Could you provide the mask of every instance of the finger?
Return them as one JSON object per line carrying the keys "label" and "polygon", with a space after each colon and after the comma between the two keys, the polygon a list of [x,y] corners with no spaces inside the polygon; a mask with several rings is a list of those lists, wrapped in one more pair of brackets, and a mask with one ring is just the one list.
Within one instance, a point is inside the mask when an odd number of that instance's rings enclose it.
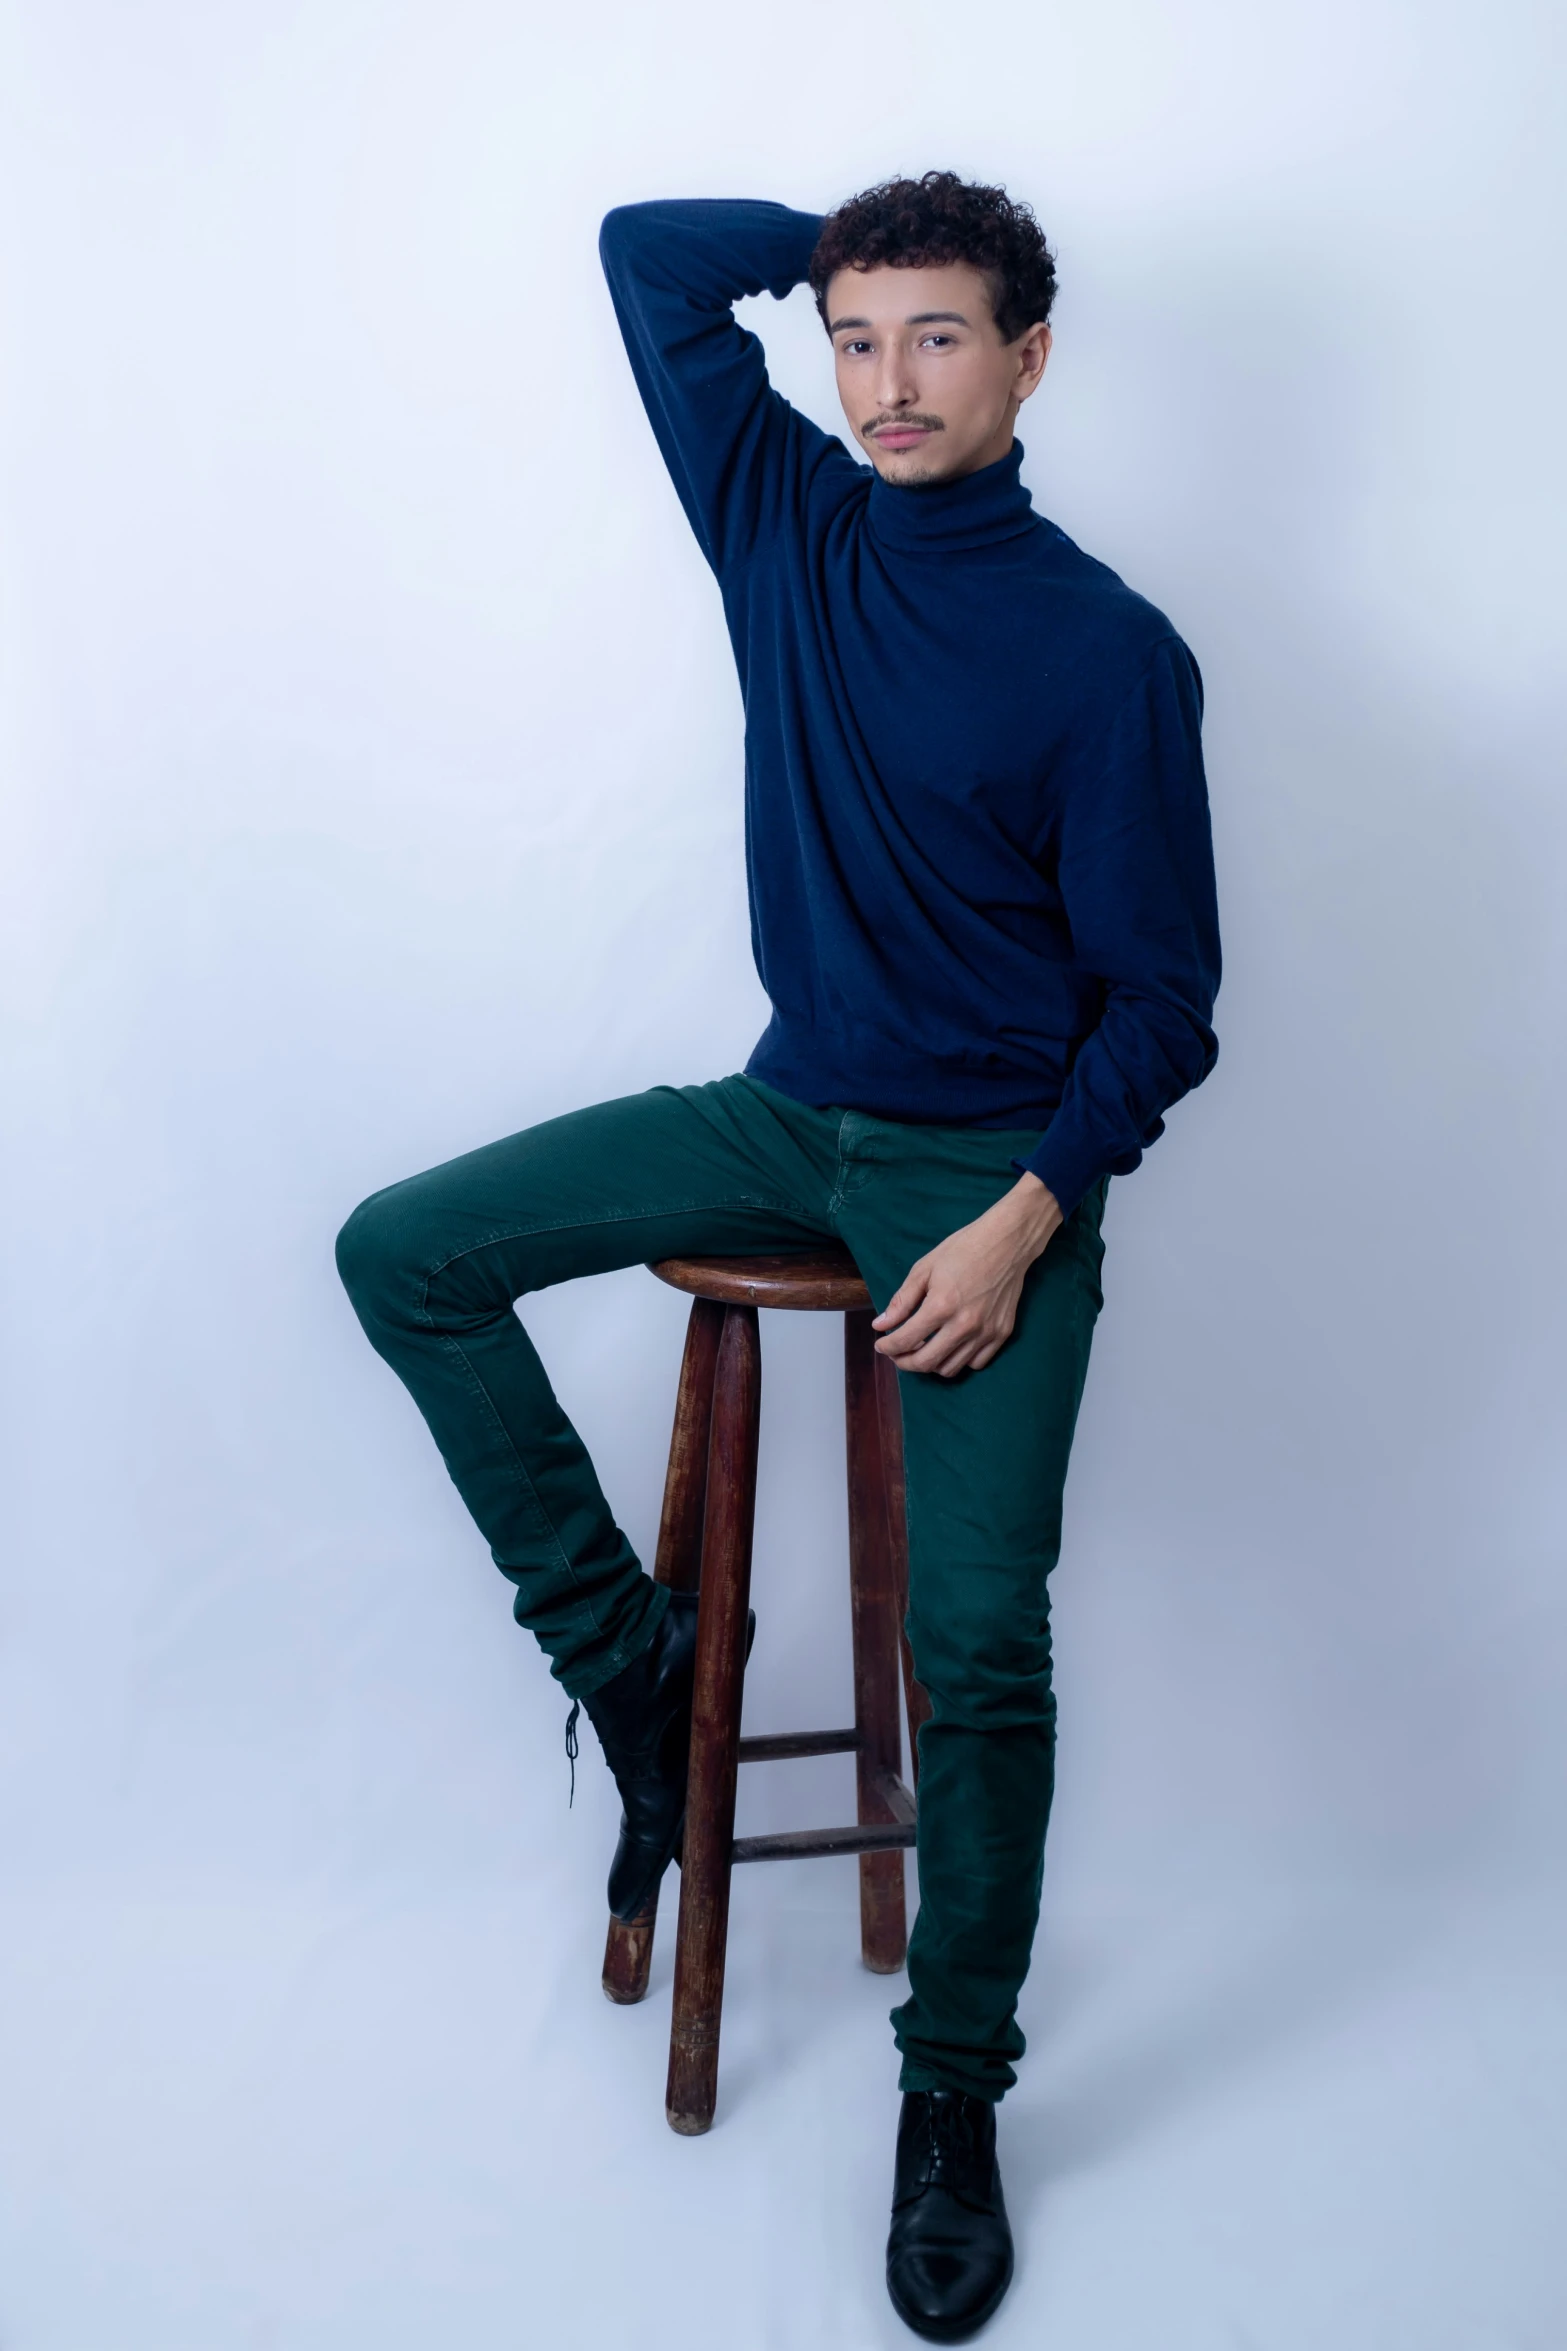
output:
{"label": "finger", "polygon": [[932,1334],[925,1344],[898,1359],[899,1371],[911,1369],[922,1372],[936,1372],[961,1368],[975,1342],[976,1334],[961,1327],[946,1324]]}
{"label": "finger", "polygon": [[902,1326],[886,1334],[875,1342],[878,1351],[902,1359],[925,1344],[950,1324],[952,1313],[950,1306],[928,1300]]}
{"label": "finger", "polygon": [[872,1328],[878,1330],[898,1324],[914,1310],[925,1296],[930,1280],[929,1267],[920,1260],[911,1270],[881,1313],[872,1319]]}
{"label": "finger", "polygon": [[[1004,1344],[1007,1334],[996,1337],[982,1326],[976,1329],[957,1328],[951,1335],[955,1343],[938,1360],[936,1352],[928,1349],[924,1356],[915,1357],[912,1368],[937,1370],[945,1378],[964,1370],[977,1370],[994,1358]],[[912,1367],[906,1362],[899,1365],[900,1370]]]}
{"label": "finger", "polygon": [[975,1369],[978,1361],[978,1341],[970,1338],[954,1350],[939,1367],[941,1377],[952,1378],[961,1372]]}

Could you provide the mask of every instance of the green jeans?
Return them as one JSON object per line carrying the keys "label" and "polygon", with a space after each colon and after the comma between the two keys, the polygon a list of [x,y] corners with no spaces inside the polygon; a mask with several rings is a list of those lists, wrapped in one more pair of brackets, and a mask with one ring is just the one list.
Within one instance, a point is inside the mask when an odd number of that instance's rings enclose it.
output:
{"label": "green jeans", "polygon": [[[740,1074],[704,1085],[656,1088],[551,1120],[372,1195],[338,1236],[338,1267],[370,1340],[410,1389],[497,1564],[516,1587],[515,1617],[538,1637],[567,1693],[583,1697],[624,1668],[651,1640],[666,1603],[614,1519],[581,1440],[560,1406],[512,1302],[559,1281],[683,1253],[739,1253],[843,1240],[880,1309],[918,1257],[1008,1192],[1039,1134],[891,1123],[846,1108],[812,1109]],[[1010,1342],[981,1372],[901,1375],[910,1559],[909,1638],[933,1711],[920,1736],[919,1909],[908,1957],[910,1996],[893,2015],[905,2089],[952,2088],[999,2099],[1025,2046],[1014,2015],[1036,1927],[1055,1747],[1047,1579],[1058,1558],[1064,1478],[1101,1294],[1103,1182],[1090,1192],[1028,1272]]]}

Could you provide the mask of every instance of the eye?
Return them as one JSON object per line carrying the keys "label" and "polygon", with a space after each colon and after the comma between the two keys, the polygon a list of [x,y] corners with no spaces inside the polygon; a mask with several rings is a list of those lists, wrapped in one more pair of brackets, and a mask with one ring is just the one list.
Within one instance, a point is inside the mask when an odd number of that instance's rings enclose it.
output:
{"label": "eye", "polygon": [[863,339],[849,339],[840,347],[845,355],[854,355],[868,350],[872,347],[869,342]]}
{"label": "eye", "polygon": [[950,345],[955,339],[942,333],[932,333],[923,339],[927,344],[938,345]]}

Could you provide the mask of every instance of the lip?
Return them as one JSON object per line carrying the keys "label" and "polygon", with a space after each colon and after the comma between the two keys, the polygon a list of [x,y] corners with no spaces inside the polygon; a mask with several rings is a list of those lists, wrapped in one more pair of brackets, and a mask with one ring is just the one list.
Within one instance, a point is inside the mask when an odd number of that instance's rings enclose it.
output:
{"label": "lip", "polygon": [[931,437],[928,428],[895,428],[877,431],[872,437],[880,446],[895,449],[911,447]]}

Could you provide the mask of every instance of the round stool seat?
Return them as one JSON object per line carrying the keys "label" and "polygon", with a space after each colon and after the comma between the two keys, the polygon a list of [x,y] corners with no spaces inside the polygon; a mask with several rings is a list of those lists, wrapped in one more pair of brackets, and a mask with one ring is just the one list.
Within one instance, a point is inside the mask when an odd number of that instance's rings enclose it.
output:
{"label": "round stool seat", "polygon": [[826,1244],[805,1251],[736,1256],[723,1255],[670,1258],[653,1263],[649,1269],[660,1279],[683,1292],[718,1303],[811,1311],[853,1312],[867,1310],[873,1302],[851,1255],[842,1245]]}

